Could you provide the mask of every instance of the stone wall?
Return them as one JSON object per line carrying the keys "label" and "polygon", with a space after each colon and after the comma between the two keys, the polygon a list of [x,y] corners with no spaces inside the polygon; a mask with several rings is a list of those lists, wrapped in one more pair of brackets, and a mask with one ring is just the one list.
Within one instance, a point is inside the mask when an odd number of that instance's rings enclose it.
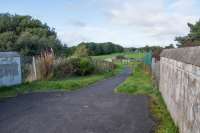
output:
{"label": "stone wall", "polygon": [[179,128],[180,129],[180,133],[200,133],[200,66],[199,68],[200,64],[199,65],[200,59],[200,47],[195,47],[193,48],[185,48],[164,50],[161,55],[160,66],[160,86],[159,88],[161,93],[170,112],[172,117]]}
{"label": "stone wall", "polygon": [[0,86],[6,86],[20,84],[21,82],[21,66],[20,57],[17,53],[13,52],[0,52]]}

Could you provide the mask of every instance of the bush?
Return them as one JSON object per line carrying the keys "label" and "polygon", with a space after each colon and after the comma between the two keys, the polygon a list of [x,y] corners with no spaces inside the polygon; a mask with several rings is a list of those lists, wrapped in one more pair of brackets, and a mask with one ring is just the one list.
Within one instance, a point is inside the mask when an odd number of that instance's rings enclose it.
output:
{"label": "bush", "polygon": [[59,78],[57,79],[65,78],[65,77],[70,75],[73,74],[73,66],[72,65],[68,60],[64,59],[65,60],[61,60],[55,63],[53,68],[53,72],[54,78]]}
{"label": "bush", "polygon": [[89,57],[73,57],[66,59],[61,59],[63,58],[58,59],[54,62],[53,71],[53,78],[61,79],[71,75],[85,76],[94,73],[105,72],[112,71],[115,67],[115,65],[114,64],[109,62],[96,60],[93,60]]}
{"label": "bush", "polygon": [[68,61],[72,64],[73,67],[73,71],[75,74],[83,76],[86,75],[93,73],[95,69],[94,65],[92,61],[89,57],[85,58],[87,57],[82,58],[78,57],[80,58],[72,58]]}
{"label": "bush", "polygon": [[85,57],[81,58],[83,57],[71,57],[73,58],[63,59],[57,59],[54,64],[53,67],[53,78],[60,79],[64,78],[71,75],[78,75],[83,76],[88,75],[94,72],[95,71],[95,67],[92,60],[88,57],[87,58]]}
{"label": "bush", "polygon": [[95,68],[93,64],[91,59],[87,58],[79,58],[81,59],[80,62],[80,68],[78,74],[82,75],[86,75],[90,74],[94,72]]}

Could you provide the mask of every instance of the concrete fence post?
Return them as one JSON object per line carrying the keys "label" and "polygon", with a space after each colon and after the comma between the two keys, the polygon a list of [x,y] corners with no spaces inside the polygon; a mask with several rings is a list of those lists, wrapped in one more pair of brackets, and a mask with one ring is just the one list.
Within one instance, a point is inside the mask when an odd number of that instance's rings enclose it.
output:
{"label": "concrete fence post", "polygon": [[32,62],[34,75],[35,80],[37,80],[37,74],[36,65],[35,58],[34,55],[32,60],[34,60]]}

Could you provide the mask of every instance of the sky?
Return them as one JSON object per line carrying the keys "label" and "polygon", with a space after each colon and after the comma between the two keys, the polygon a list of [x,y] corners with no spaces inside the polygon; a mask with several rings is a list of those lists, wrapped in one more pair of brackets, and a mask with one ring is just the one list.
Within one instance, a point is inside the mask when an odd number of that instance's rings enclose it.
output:
{"label": "sky", "polygon": [[62,42],[70,46],[76,45],[81,42],[113,42],[124,46],[125,47],[141,47],[147,45],[156,45],[165,46],[171,43],[176,44],[174,40],[176,36],[183,36],[188,34],[189,30],[187,23],[194,23],[200,19],[200,0],[1,0],[0,7],[0,13],[7,13],[23,15],[30,15],[54,28]]}

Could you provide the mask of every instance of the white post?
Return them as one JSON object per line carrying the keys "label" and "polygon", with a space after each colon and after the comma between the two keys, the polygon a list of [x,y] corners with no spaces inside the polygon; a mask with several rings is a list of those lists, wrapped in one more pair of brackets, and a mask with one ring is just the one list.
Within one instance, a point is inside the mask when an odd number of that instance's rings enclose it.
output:
{"label": "white post", "polygon": [[32,66],[33,64],[34,77],[35,79],[33,80],[37,80],[37,75],[36,66],[35,57],[33,55],[33,61]]}

